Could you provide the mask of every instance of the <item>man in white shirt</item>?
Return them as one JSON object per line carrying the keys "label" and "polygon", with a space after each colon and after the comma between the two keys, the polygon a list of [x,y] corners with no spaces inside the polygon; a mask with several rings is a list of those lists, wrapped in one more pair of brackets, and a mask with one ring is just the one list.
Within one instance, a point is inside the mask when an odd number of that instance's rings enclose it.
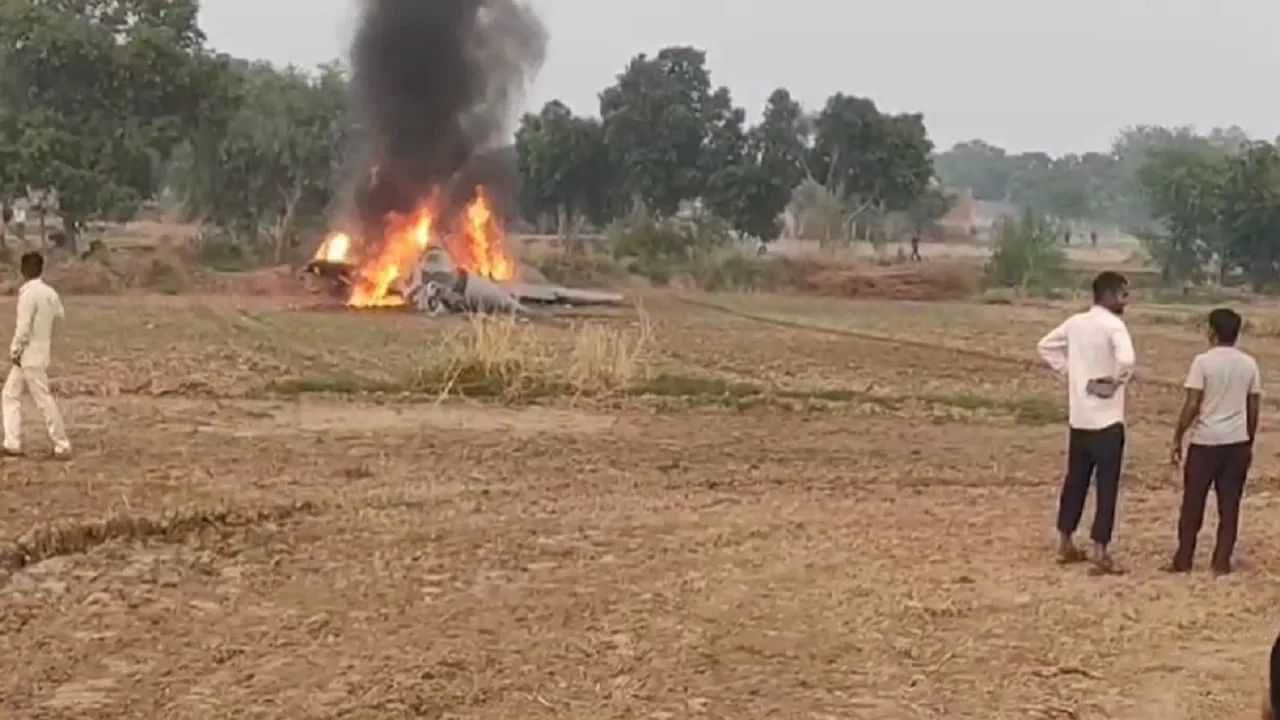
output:
{"label": "man in white shirt", "polygon": [[1074,545],[1073,536],[1081,520],[1091,481],[1096,475],[1097,491],[1096,513],[1091,533],[1095,571],[1103,573],[1117,572],[1108,551],[1113,532],[1125,440],[1125,385],[1132,376],[1136,361],[1132,342],[1122,317],[1129,297],[1127,280],[1119,273],[1103,272],[1093,282],[1094,304],[1088,311],[1074,315],[1043,338],[1038,345],[1038,352],[1049,366],[1067,379],[1069,390],[1069,426],[1068,467],[1060,499],[1057,527],[1060,535],[1059,558],[1063,564],[1084,561],[1087,556]]}
{"label": "man in white shirt", "polygon": [[21,456],[22,395],[27,391],[43,416],[54,447],[54,456],[62,460],[70,457],[71,448],[59,410],[49,390],[47,377],[54,321],[64,317],[64,310],[57,292],[41,279],[44,262],[40,253],[25,253],[21,259],[21,272],[26,281],[19,291],[16,324],[10,351],[12,366],[0,397],[3,413],[4,455]]}
{"label": "man in white shirt", "polygon": [[1198,533],[1202,525],[1208,491],[1211,485],[1216,492],[1219,515],[1217,541],[1212,560],[1213,571],[1219,575],[1231,572],[1231,559],[1237,538],[1240,508],[1258,425],[1262,387],[1258,364],[1253,358],[1235,347],[1243,322],[1241,316],[1229,309],[1217,309],[1209,314],[1209,337],[1212,348],[1194,358],[1185,383],[1186,397],[1173,438],[1172,458],[1175,464],[1182,464],[1184,439],[1190,429],[1190,443],[1185,455],[1183,500],[1179,520],[1179,547],[1168,570],[1172,572],[1189,572],[1192,567]]}
{"label": "man in white shirt", "polygon": [[18,239],[21,245],[25,245],[26,239],[26,221],[27,223],[26,208],[23,206],[18,206],[14,209],[13,216],[13,221]]}

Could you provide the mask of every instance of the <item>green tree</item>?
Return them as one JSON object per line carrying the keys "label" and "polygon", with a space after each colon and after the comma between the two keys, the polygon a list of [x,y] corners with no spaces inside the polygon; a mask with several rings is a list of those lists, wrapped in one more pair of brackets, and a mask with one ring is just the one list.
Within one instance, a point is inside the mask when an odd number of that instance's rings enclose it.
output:
{"label": "green tree", "polygon": [[994,202],[1008,201],[1010,193],[1010,183],[1016,167],[1005,150],[980,140],[973,140],[955,145],[952,149],[938,155],[934,162],[938,178],[947,187],[970,189],[976,199]]}
{"label": "green tree", "polygon": [[759,163],[769,175],[777,179],[780,186],[785,187],[787,196],[799,185],[806,175],[805,165],[812,129],[801,105],[784,89],[778,89],[771,94],[766,104],[761,123],[751,130],[751,141],[759,156]]}
{"label": "green tree", "polygon": [[222,128],[211,128],[189,147],[179,174],[184,201],[191,215],[222,227],[257,245],[269,243],[271,256],[280,263],[287,248],[298,239],[299,217],[320,218],[333,200],[340,151],[348,132],[346,109],[348,80],[341,66],[325,65],[315,76],[292,68],[278,70],[265,63],[241,64],[235,70],[236,109]]}
{"label": "green tree", "polygon": [[1147,161],[1138,173],[1156,227],[1143,233],[1143,238],[1166,283],[1171,284],[1202,280],[1205,264],[1212,258],[1218,261],[1221,277],[1227,271],[1229,250],[1223,224],[1223,198],[1228,168],[1228,156],[1207,146],[1187,144],[1154,149],[1147,153]]}
{"label": "green tree", "polygon": [[1036,213],[1064,220],[1077,220],[1090,217],[1090,185],[1087,167],[1081,157],[1073,154],[1046,161],[1043,153],[1020,157],[1026,162],[1011,181],[1010,197],[1015,203]]}
{"label": "green tree", "polygon": [[906,216],[911,228],[914,233],[918,234],[926,232],[953,207],[953,197],[949,195],[940,187],[935,185],[926,189],[906,211]]}
{"label": "green tree", "polygon": [[1246,144],[1239,154],[1229,159],[1226,179],[1222,187],[1221,210],[1222,225],[1227,236],[1227,252],[1230,259],[1245,270],[1255,290],[1275,290],[1280,283],[1280,148],[1270,143],[1259,142]]}
{"label": "green tree", "polygon": [[593,119],[574,116],[568,107],[558,101],[551,101],[537,114],[527,114],[522,119],[516,137],[517,164],[521,180],[521,207],[529,218],[555,217],[561,237],[570,238],[583,217],[600,224],[608,220],[608,190],[614,180],[600,122]]}
{"label": "green tree", "polygon": [[217,61],[203,52],[203,36],[196,23],[197,0],[6,0],[0,3],[0,145],[6,148],[0,184],[8,193],[23,193],[27,188],[55,190],[67,234],[74,236],[92,219],[126,220],[133,215],[141,201],[157,192],[164,162],[175,146],[198,126],[201,115],[207,111],[208,82],[217,75]]}
{"label": "green tree", "polygon": [[705,156],[710,139],[711,115],[724,107],[713,101],[710,76],[704,51],[689,47],[673,47],[661,50],[656,57],[638,55],[617,78],[616,83],[601,92],[601,115],[605,140],[610,152],[612,166],[626,169],[620,180],[618,189],[627,202],[639,201],[661,215],[674,215],[682,202],[700,197],[706,187],[708,163]]}
{"label": "green tree", "polygon": [[933,176],[931,156],[932,148],[921,115],[885,115],[879,112],[873,102],[866,99],[838,94],[830,98],[816,122],[814,144],[810,155],[809,166],[815,175],[833,194],[843,200],[885,210],[905,210],[924,192]]}
{"label": "green tree", "polygon": [[1136,126],[1123,130],[1113,144],[1111,155],[1116,163],[1108,180],[1107,193],[1110,201],[1103,211],[1107,218],[1124,227],[1143,228],[1149,226],[1153,219],[1146,186],[1141,176],[1142,169],[1154,154],[1165,151],[1203,149],[1211,146],[1205,138],[1196,134],[1191,127]]}
{"label": "green tree", "polygon": [[727,222],[741,236],[771,242],[779,236],[782,228],[781,217],[790,199],[792,189],[802,176],[801,157],[803,150],[799,126],[803,119],[800,108],[785,91],[776,91],[766,106],[763,122],[748,132],[743,130],[744,112],[732,105],[726,90],[715,95],[710,149],[706,170],[708,177],[704,198],[709,209]]}
{"label": "green tree", "polygon": [[789,201],[790,191],[783,180],[773,175],[754,157],[748,157],[722,169],[712,177],[707,193],[707,204],[714,214],[727,222],[741,236],[755,238],[766,243],[777,239],[782,230],[781,215]]}
{"label": "green tree", "polygon": [[925,191],[933,179],[932,148],[921,115],[884,115],[867,99],[837,94],[830,98],[814,124],[814,138],[806,163],[811,182],[803,184],[795,197],[797,214],[822,216],[818,221],[826,240],[836,239],[834,220],[838,215],[851,240],[856,225],[864,216],[884,220],[889,212],[908,210]]}
{"label": "green tree", "polygon": [[1026,211],[1020,219],[1006,220],[999,226],[992,256],[987,267],[988,282],[995,286],[1017,288],[1023,291],[1047,292],[1053,289],[1062,279],[1065,262],[1064,252],[1057,242],[1057,233],[1052,224],[1030,211]]}
{"label": "green tree", "polygon": [[734,105],[729,89],[721,87],[709,97],[705,111],[707,126],[703,152],[701,156],[701,173],[704,190],[716,175],[724,170],[758,158],[748,156],[759,152],[750,146],[745,124],[745,110]]}
{"label": "green tree", "polygon": [[1235,142],[1229,132],[1168,145],[1148,151],[1148,159],[1139,173],[1154,217],[1155,230],[1146,235],[1153,254],[1167,281],[1195,281],[1202,278],[1205,266],[1211,261],[1217,262],[1220,282],[1233,270],[1243,270],[1255,290],[1274,290],[1280,283],[1280,149],[1268,142]]}

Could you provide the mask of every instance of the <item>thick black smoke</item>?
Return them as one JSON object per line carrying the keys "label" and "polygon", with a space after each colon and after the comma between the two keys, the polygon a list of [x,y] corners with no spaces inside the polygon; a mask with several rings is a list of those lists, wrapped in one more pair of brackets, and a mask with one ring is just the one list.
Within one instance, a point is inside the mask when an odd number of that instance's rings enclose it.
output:
{"label": "thick black smoke", "polygon": [[352,50],[354,104],[363,146],[354,165],[357,175],[353,184],[355,209],[365,229],[376,228],[388,212],[409,212],[436,187],[447,193],[454,208],[471,193],[476,182],[484,182],[500,195],[514,184],[514,177],[493,177],[492,151],[502,142],[526,85],[542,64],[548,35],[531,8],[518,0],[365,0],[360,26]]}

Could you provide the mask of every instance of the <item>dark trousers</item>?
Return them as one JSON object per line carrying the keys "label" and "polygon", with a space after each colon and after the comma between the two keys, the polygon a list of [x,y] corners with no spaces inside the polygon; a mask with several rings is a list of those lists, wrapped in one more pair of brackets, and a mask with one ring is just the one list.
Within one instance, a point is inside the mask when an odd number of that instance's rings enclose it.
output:
{"label": "dark trousers", "polygon": [[1222,572],[1230,572],[1231,560],[1238,534],[1240,508],[1248,472],[1252,459],[1252,447],[1247,443],[1213,446],[1190,445],[1184,463],[1184,491],[1178,529],[1179,545],[1173,564],[1175,569],[1189,572],[1193,563],[1198,534],[1202,526],[1208,492],[1212,485],[1216,493],[1219,515],[1217,539],[1212,562],[1213,569]]}
{"label": "dark trousers", "polygon": [[1071,429],[1068,450],[1068,467],[1061,494],[1057,528],[1062,533],[1073,534],[1079,526],[1091,482],[1096,477],[1097,490],[1096,511],[1090,538],[1097,543],[1108,545],[1112,539],[1125,441],[1125,429],[1122,423],[1098,430]]}

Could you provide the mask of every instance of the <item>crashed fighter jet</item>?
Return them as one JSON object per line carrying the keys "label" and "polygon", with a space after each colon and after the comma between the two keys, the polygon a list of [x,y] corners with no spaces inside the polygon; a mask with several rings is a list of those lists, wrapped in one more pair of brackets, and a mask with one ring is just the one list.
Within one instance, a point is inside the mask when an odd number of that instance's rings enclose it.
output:
{"label": "crashed fighter jet", "polygon": [[[569,306],[620,305],[624,298],[619,294],[573,289],[558,286],[517,283],[499,283],[457,267],[447,251],[440,247],[431,247],[407,280],[393,284],[391,291],[401,296],[406,305],[433,317],[448,312],[510,313],[520,315],[531,314],[531,306]],[[354,266],[315,260],[303,270],[309,277],[327,279],[332,293],[338,295],[349,292],[355,270]]]}

